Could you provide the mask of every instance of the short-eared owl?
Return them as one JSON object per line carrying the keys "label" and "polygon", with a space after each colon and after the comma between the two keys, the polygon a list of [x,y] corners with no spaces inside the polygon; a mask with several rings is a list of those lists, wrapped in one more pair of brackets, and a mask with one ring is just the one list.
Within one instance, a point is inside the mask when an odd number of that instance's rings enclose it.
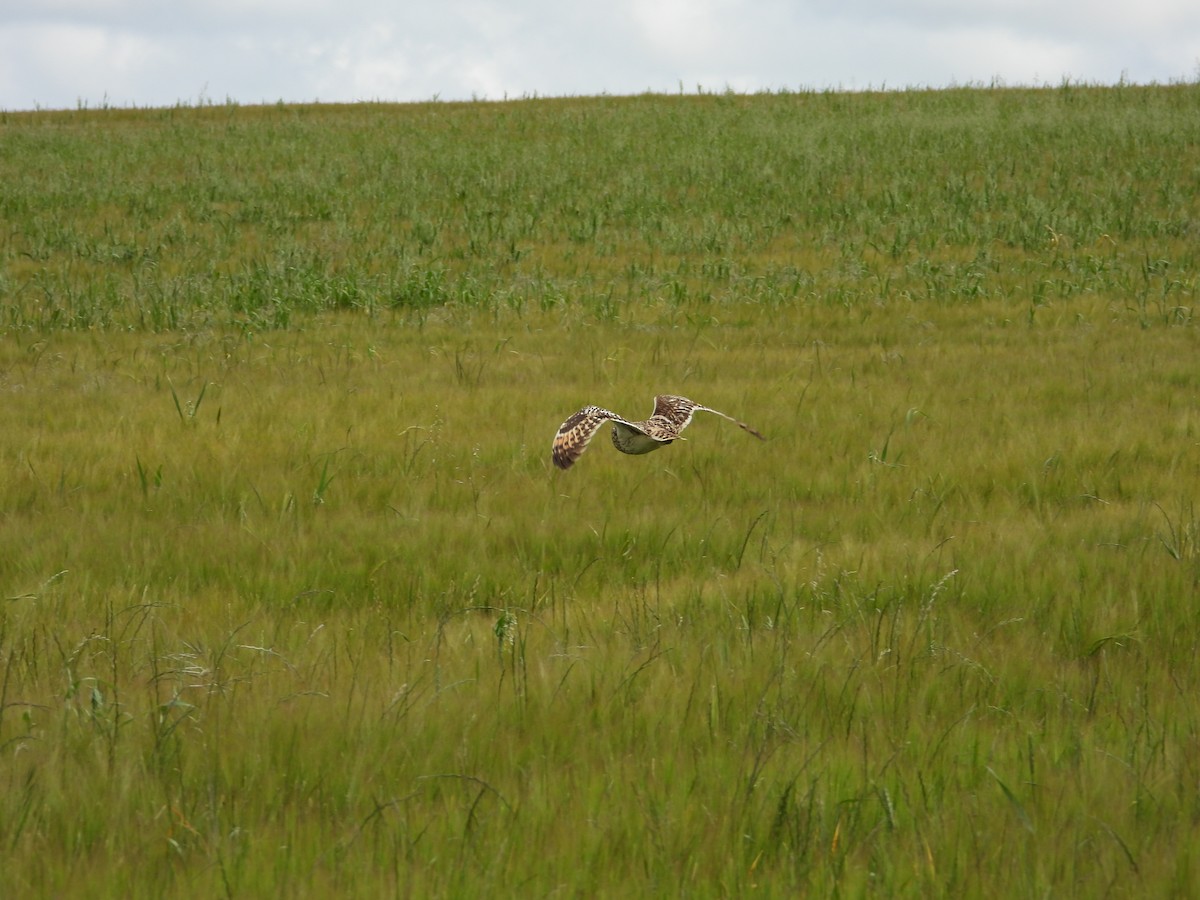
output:
{"label": "short-eared owl", "polygon": [[664,446],[679,438],[680,434],[689,423],[695,411],[708,411],[729,420],[759,439],[766,440],[758,431],[724,413],[678,396],[660,395],[655,398],[653,414],[645,421],[634,422],[600,407],[588,406],[571,415],[560,427],[553,441],[552,458],[555,465],[561,469],[567,469],[580,457],[595,434],[606,421],[612,421],[612,441],[617,450],[627,454],[645,454]]}

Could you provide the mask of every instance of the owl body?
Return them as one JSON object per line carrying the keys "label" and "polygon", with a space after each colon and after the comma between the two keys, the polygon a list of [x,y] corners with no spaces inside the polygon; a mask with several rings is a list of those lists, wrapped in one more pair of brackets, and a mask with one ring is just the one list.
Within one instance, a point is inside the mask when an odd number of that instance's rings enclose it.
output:
{"label": "owl body", "polygon": [[[675,438],[655,438],[649,430],[642,430],[622,421],[614,420],[611,435],[612,442],[618,451],[632,455],[639,455],[647,453],[672,443]],[[650,419],[642,425],[648,429],[654,426]]]}

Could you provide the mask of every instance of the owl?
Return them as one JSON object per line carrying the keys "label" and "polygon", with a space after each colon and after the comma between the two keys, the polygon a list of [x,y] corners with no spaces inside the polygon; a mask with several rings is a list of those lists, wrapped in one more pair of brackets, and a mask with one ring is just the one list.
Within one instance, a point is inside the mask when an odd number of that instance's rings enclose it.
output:
{"label": "owl", "polygon": [[655,398],[653,414],[644,421],[634,422],[601,407],[588,406],[571,415],[560,427],[553,441],[552,460],[559,469],[568,469],[581,456],[599,428],[606,422],[613,422],[611,434],[613,445],[622,453],[637,455],[651,452],[676,440],[697,411],[706,411],[727,419],[761,440],[766,440],[758,431],[726,414],[683,397],[670,395],[660,395]]}

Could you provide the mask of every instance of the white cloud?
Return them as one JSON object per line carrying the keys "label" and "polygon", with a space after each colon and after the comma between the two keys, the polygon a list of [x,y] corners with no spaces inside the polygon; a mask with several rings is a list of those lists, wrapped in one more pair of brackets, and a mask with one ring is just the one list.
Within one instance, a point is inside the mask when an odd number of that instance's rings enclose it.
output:
{"label": "white cloud", "polygon": [[977,0],[965,3],[960,0],[907,0],[902,4],[879,0],[812,0],[811,6],[826,13],[873,21],[898,21],[922,28],[940,28],[955,29],[966,26],[1004,27],[1023,32],[1047,31],[1069,33],[1079,36],[1101,32],[1122,35],[1144,31],[1157,32],[1165,28],[1194,29],[1200,26],[1200,6],[1190,0],[1141,0],[1137,4],[1123,0],[1064,0],[1049,4],[1042,0]]}
{"label": "white cloud", "polygon": [[689,60],[718,51],[721,40],[721,31],[716,4],[702,0],[660,0],[654,4],[634,1],[627,6],[640,38],[647,46],[676,60]]}
{"label": "white cloud", "polygon": [[1022,84],[1039,84],[1059,81],[1063,73],[1077,72],[1086,68],[1086,60],[1077,47],[1047,38],[1027,38],[1004,28],[958,28],[937,33],[930,38],[928,46],[932,71],[949,72],[958,83],[986,83],[999,76],[1004,81]]}
{"label": "white cloud", "polygon": [[4,95],[21,93],[22,106],[74,106],[79,99],[100,102],[108,98],[114,105],[130,105],[136,101],[143,73],[170,63],[170,51],[161,44],[138,34],[107,29],[97,25],[59,25],[7,28],[0,32],[0,55],[8,62],[0,77],[0,101],[6,99]]}

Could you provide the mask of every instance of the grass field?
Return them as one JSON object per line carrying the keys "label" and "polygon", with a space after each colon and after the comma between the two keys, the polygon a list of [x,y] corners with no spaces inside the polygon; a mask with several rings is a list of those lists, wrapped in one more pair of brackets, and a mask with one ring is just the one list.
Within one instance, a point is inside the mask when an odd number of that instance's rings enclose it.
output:
{"label": "grass field", "polygon": [[[1190,896],[1200,889],[1200,364],[1200,85],[1096,87],[600,98],[464,104],[182,108],[0,114],[0,894],[17,897],[376,896]],[[648,457],[619,456],[603,434],[569,473],[550,465],[549,440],[568,413],[592,402],[641,418],[658,392],[681,393],[751,423],[768,442],[700,413],[682,441]]]}

